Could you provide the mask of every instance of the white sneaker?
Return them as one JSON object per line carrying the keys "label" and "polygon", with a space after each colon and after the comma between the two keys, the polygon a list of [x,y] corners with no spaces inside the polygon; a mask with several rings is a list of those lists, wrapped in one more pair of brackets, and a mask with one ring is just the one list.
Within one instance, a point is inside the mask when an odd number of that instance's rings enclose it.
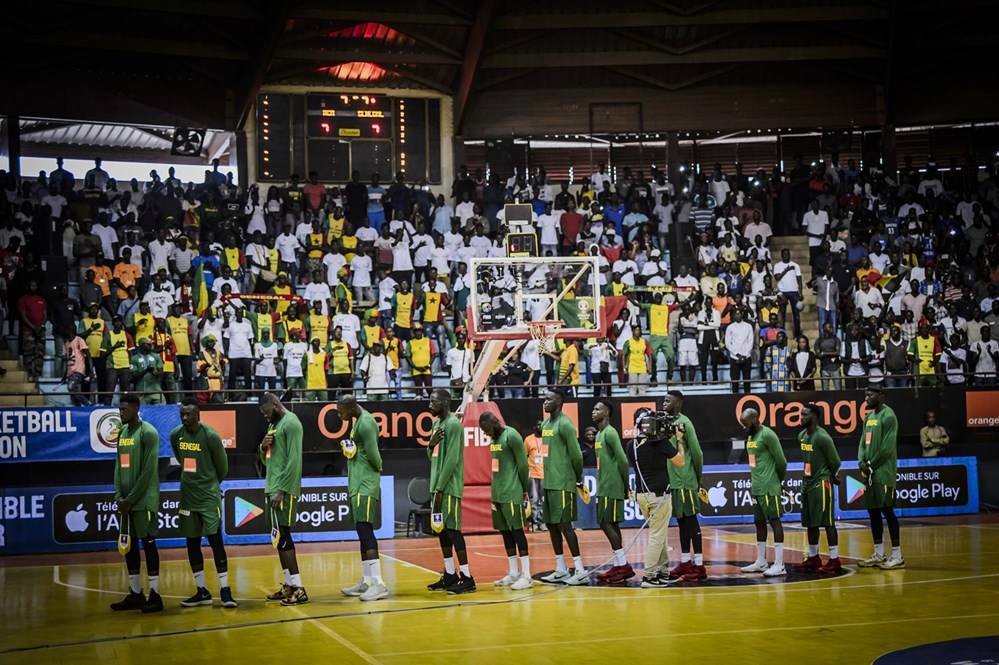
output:
{"label": "white sneaker", "polygon": [[387,587],[381,583],[377,583],[371,585],[365,592],[360,595],[360,601],[373,601],[386,598],[389,594]]}
{"label": "white sneaker", "polygon": [[342,594],[349,597],[358,597],[363,595],[368,590],[370,585],[363,580],[352,586],[340,589]]}
{"label": "white sneaker", "polygon": [[571,577],[571,573],[567,570],[563,571],[557,571],[557,570],[540,578],[542,582],[553,584],[561,584]]}
{"label": "white sneaker", "polygon": [[886,561],[885,556],[876,552],[868,558],[858,562],[858,566],[866,568],[877,567],[881,567]]}
{"label": "white sneaker", "polygon": [[786,570],[783,564],[779,565],[775,563],[762,572],[764,577],[777,577],[786,575]]}
{"label": "white sneaker", "polygon": [[533,579],[527,575],[523,575],[517,579],[509,586],[513,590],[525,590],[533,586]]}
{"label": "white sneaker", "polygon": [[574,571],[572,575],[564,581],[565,584],[571,586],[579,586],[588,585],[590,581],[590,572],[583,568]]}
{"label": "white sneaker", "polygon": [[755,561],[755,562],[746,566],[741,567],[741,571],[745,573],[759,573],[764,572],[770,568],[766,562],[767,561]]}
{"label": "white sneaker", "polygon": [[890,557],[886,560],[882,561],[878,566],[882,569],[886,570],[890,569],[905,568],[905,560],[900,556],[898,557]]}
{"label": "white sneaker", "polygon": [[512,585],[520,577],[508,574],[500,579],[494,582],[494,586],[501,587],[507,587]]}

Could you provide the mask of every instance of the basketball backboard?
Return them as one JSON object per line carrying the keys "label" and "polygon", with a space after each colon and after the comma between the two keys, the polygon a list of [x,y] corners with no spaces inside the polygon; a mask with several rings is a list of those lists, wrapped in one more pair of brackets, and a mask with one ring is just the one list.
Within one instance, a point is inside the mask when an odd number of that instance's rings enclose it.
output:
{"label": "basketball backboard", "polygon": [[472,259],[470,269],[473,286],[469,300],[468,329],[472,340],[514,340],[531,338],[529,323],[539,321],[560,321],[562,325],[557,336],[564,338],[589,338],[603,333],[599,264],[597,257],[505,257]]}

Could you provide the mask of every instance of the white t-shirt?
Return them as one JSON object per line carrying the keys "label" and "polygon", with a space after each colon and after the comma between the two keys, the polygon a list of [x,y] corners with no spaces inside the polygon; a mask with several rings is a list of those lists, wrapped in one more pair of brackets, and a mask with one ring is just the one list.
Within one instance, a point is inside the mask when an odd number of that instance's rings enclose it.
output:
{"label": "white t-shirt", "polygon": [[612,272],[622,274],[621,283],[632,286],[635,284],[634,276],[638,273],[638,267],[634,260],[623,260],[619,259],[612,265]]}
{"label": "white t-shirt", "polygon": [[353,275],[353,286],[358,287],[371,287],[371,281],[372,262],[369,256],[362,254],[358,254],[351,260],[350,269]]}
{"label": "white t-shirt", "polygon": [[393,245],[392,251],[393,259],[393,271],[398,272],[403,272],[410,271],[414,268],[410,251],[410,242],[404,237]]}
{"label": "white t-shirt", "polygon": [[488,256],[491,248],[492,244],[488,237],[484,236],[473,236],[470,240],[469,246],[472,248],[475,253],[474,256],[483,258]]}
{"label": "white t-shirt", "polygon": [[285,363],[285,376],[289,378],[303,377],[303,369],[301,365],[302,359],[309,348],[307,343],[298,341],[286,343],[283,348],[283,352]]}
{"label": "white t-shirt", "polygon": [[889,264],[890,258],[888,254],[883,252],[879,254],[874,253],[870,253],[868,257],[871,263],[872,267],[882,274],[884,274],[885,270]]}
{"label": "white t-shirt", "polygon": [[463,236],[459,233],[452,233],[448,232],[448,233],[443,234],[445,248],[451,256],[457,256],[458,252],[464,245]]}
{"label": "white t-shirt", "polygon": [[254,335],[252,326],[246,318],[240,321],[233,318],[222,334],[229,339],[229,343],[228,358],[232,359],[253,358],[251,346]]}
{"label": "white t-shirt", "polygon": [[[265,266],[269,266],[269,248],[265,245],[250,242],[246,247],[245,254],[248,259],[252,259],[254,263]],[[250,265],[249,267],[251,274],[258,275],[261,269],[256,265]]]}
{"label": "white t-shirt", "polygon": [[974,370],[978,378],[985,378],[994,377],[996,372],[996,367],[995,362],[992,357],[992,353],[999,353],[999,342],[994,340],[984,341],[980,340],[973,343],[970,348],[970,351],[977,355],[977,362]]}
{"label": "white t-shirt", "polygon": [[940,366],[947,375],[947,382],[951,384],[963,384],[966,380],[964,374],[964,365],[967,360],[967,351],[960,348],[953,348],[942,353],[940,357]]}
{"label": "white t-shirt", "polygon": [[560,220],[556,218],[554,214],[544,214],[539,216],[540,236],[542,245],[558,245],[558,237],[557,232],[559,228]]}
{"label": "white t-shirt", "polygon": [[329,285],[323,282],[312,282],[306,286],[303,295],[311,312],[312,304],[316,301],[321,301],[322,305],[321,310],[324,315],[328,314],[328,301],[332,295]]}
{"label": "white t-shirt", "polygon": [[[102,252],[105,258],[111,259],[115,258],[113,246],[119,242],[118,234],[114,228],[100,224],[94,224],[91,231],[101,240]],[[173,250],[173,243],[168,242],[169,247]],[[166,267],[167,264],[165,260],[162,266]],[[150,249],[152,249],[154,243],[150,243]]]}
{"label": "white t-shirt", "polygon": [[261,377],[276,377],[276,360],[278,356],[278,346],[273,342],[266,346],[260,343],[254,344],[254,357],[258,361],[255,370],[255,375]]}
{"label": "white t-shirt", "polygon": [[212,291],[221,295],[222,287],[227,284],[231,287],[231,293],[236,294],[240,293],[239,284],[236,280],[231,277],[229,278],[215,278],[212,287]]}
{"label": "white t-shirt", "polygon": [[604,191],[604,182],[611,182],[611,178],[609,174],[596,172],[591,175],[590,180],[592,188],[598,194]]}
{"label": "white t-shirt", "polygon": [[[821,237],[825,235],[829,226],[829,220],[826,211],[822,210],[815,212],[809,209],[803,216],[803,226],[808,234],[817,234]],[[823,237],[816,238],[809,235],[808,240],[809,247],[816,247],[822,244]]]}
{"label": "white t-shirt", "polygon": [[297,259],[297,252],[301,246],[295,235],[283,233],[276,238],[275,247],[279,252],[279,260],[286,263],[294,263]]}
{"label": "white t-shirt", "polygon": [[326,268],[327,278],[327,283],[336,286],[340,281],[338,274],[341,268],[346,265],[346,259],[342,254],[333,252],[334,253],[327,253],[323,258],[323,263]]}
{"label": "white t-shirt", "polygon": [[468,219],[474,216],[474,203],[470,201],[458,203],[455,209],[455,214],[460,220],[461,225],[464,226]]}
{"label": "white t-shirt", "polygon": [[414,252],[413,263],[415,267],[420,268],[426,267],[429,263],[431,250],[434,246],[433,240],[429,235],[423,234],[417,234],[412,237],[412,247]]}
{"label": "white t-shirt", "polygon": [[452,257],[446,247],[435,247],[431,250],[430,257],[430,265],[437,270],[439,275],[446,275],[450,274],[451,269],[449,261]]}
{"label": "white t-shirt", "polygon": [[398,283],[394,278],[386,275],[378,284],[378,290],[379,310],[391,310],[391,299],[395,294]]}
{"label": "white t-shirt", "polygon": [[169,312],[169,308],[174,302],[174,296],[168,291],[162,291],[150,290],[143,296],[142,300],[149,303],[150,311],[155,318],[166,318]]}
{"label": "white t-shirt", "polygon": [[370,227],[360,227],[355,231],[355,235],[359,242],[365,244],[372,243],[377,239],[378,235],[374,229]]}
{"label": "white t-shirt", "polygon": [[521,361],[531,370],[536,372],[540,370],[540,360],[539,341],[531,339],[522,347],[521,354]]}
{"label": "white t-shirt", "polygon": [[859,290],[855,292],[855,306],[861,309],[862,315],[866,318],[873,316],[880,316],[883,310],[884,303],[883,298],[880,292],[877,288],[872,287],[867,291]]}
{"label": "white t-shirt", "polygon": [[61,215],[63,207],[67,205],[67,200],[60,194],[49,194],[42,198],[41,203],[50,207],[51,211],[51,215],[53,219],[58,219]]}
{"label": "white t-shirt", "polygon": [[712,195],[715,199],[717,206],[721,206],[725,203],[727,196],[731,189],[727,181],[723,178],[717,182],[712,178],[709,182],[709,187]]}
{"label": "white t-shirt", "polygon": [[360,321],[358,317],[351,313],[338,313],[333,318],[333,323],[331,330],[338,326],[342,328],[342,333],[343,339],[350,347],[356,351],[359,346],[357,335],[360,329]]}
{"label": "white t-shirt", "polygon": [[467,348],[463,349],[459,349],[455,347],[450,349],[446,355],[446,362],[450,369],[450,379],[467,382],[471,380],[471,365],[475,352]]}
{"label": "white t-shirt", "polygon": [[679,301],[685,301],[695,293],[699,288],[699,282],[697,278],[692,275],[683,276],[677,275],[674,280],[678,288],[678,292],[677,296]]}
{"label": "white t-shirt", "polygon": [[791,268],[784,276],[779,278],[777,285],[777,289],[782,292],[799,292],[797,278],[801,276],[800,266],[794,261],[785,262],[781,261],[776,264],[773,269],[774,276],[778,276],[789,267]]}

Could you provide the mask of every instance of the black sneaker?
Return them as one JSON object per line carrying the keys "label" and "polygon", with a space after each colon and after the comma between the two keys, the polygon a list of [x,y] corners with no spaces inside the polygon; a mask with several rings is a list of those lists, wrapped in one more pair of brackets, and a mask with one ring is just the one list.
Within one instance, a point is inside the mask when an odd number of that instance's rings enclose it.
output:
{"label": "black sneaker", "polygon": [[221,606],[225,608],[235,608],[239,606],[234,599],[230,587],[224,587],[220,589],[221,602]]}
{"label": "black sneaker", "polygon": [[146,600],[144,595],[140,592],[130,592],[123,600],[111,604],[110,607],[113,611],[122,611],[142,609],[144,607]]}
{"label": "black sneaker", "polygon": [[142,613],[153,613],[162,611],[164,607],[162,599],[156,591],[150,590],[148,598],[142,608]]}
{"label": "black sneaker", "polygon": [[205,588],[199,587],[194,595],[185,600],[181,601],[180,605],[183,607],[210,606],[212,605],[212,597],[209,591]]}
{"label": "black sneaker", "polygon": [[460,580],[457,574],[444,572],[438,581],[427,586],[427,591],[442,591],[446,590],[451,586],[455,584]]}
{"label": "black sneaker", "polygon": [[293,592],[294,588],[286,584],[282,584],[278,590],[266,596],[266,601],[282,601],[287,598],[290,597]]}
{"label": "black sneaker", "polygon": [[643,579],[641,586],[643,588],[663,588],[671,586],[675,582],[679,580],[679,578],[671,579],[669,575],[665,575],[659,574],[654,577]]}
{"label": "black sneaker", "polygon": [[456,595],[475,592],[476,590],[476,586],[474,580],[471,576],[461,576],[459,580],[446,589],[447,593],[452,595]]}
{"label": "black sneaker", "polygon": [[291,595],[281,601],[282,606],[294,606],[304,604],[309,602],[309,598],[304,588],[305,587],[294,587]]}

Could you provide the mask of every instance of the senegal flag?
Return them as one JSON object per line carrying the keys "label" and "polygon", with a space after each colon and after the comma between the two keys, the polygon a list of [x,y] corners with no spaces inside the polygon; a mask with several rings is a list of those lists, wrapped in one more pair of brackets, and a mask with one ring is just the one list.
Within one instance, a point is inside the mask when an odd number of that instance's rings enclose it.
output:
{"label": "senegal flag", "polygon": [[616,320],[627,303],[627,296],[607,296],[600,299],[600,321],[596,320],[595,301],[593,297],[579,297],[572,299],[564,299],[559,302],[558,309],[558,317],[563,323],[566,328],[590,328],[609,327],[610,323]]}
{"label": "senegal flag", "polygon": [[209,296],[205,279],[203,265],[200,261],[194,277],[192,292],[192,302],[194,313],[199,317],[205,314],[209,306]]}

